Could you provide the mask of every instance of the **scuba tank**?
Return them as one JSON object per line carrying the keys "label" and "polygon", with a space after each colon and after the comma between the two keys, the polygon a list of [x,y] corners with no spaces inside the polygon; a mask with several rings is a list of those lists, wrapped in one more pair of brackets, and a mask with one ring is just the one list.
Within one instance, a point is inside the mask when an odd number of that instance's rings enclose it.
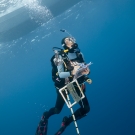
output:
{"label": "scuba tank", "polygon": [[[67,55],[68,50],[64,50],[60,48],[56,47],[53,47],[53,50],[55,54],[53,55],[55,56],[53,60],[54,64],[57,66],[62,65],[60,64],[64,64],[66,70],[70,71],[74,69],[73,68],[75,67],[71,66],[70,61]],[[59,52],[58,50],[59,48]]]}

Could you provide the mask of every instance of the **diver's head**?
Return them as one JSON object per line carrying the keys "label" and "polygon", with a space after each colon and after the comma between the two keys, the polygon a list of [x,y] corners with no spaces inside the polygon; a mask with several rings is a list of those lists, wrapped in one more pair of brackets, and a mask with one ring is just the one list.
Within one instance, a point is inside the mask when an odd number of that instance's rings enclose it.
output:
{"label": "diver's head", "polygon": [[68,49],[70,53],[74,53],[77,48],[78,48],[78,44],[75,43],[75,39],[72,37],[66,37],[62,39],[61,43],[64,49]]}

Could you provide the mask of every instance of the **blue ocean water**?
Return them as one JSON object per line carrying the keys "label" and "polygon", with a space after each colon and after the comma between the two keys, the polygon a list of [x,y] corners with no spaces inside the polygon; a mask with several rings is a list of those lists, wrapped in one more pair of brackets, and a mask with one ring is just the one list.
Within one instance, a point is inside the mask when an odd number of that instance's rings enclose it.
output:
{"label": "blue ocean water", "polygon": [[[16,134],[23,135],[31,135],[35,134],[35,131],[43,112],[49,109],[55,105],[56,93],[51,77],[51,66],[50,59],[53,54],[52,47],[54,46],[61,47],[61,39],[67,35],[59,31],[62,28],[66,29],[75,37],[78,44],[85,57],[86,62],[92,61],[94,64],[90,67],[91,71],[90,77],[93,81],[92,85],[86,84],[87,87],[86,94],[90,104],[91,109],[87,116],[78,121],[79,130],[81,135],[135,135],[135,55],[135,0],[113,0],[108,1],[104,0],[93,0],[91,1],[82,1],[63,13],[59,16],[51,20],[47,23],[36,29],[32,32],[19,39],[5,43],[0,43],[0,135]],[[67,116],[71,114],[69,109],[65,105],[61,113],[53,116],[49,119],[48,131],[48,135],[54,134],[59,129],[63,116]],[[73,122],[65,131],[62,135],[75,135],[76,131]],[[74,110],[80,106],[76,105],[74,109]]]}

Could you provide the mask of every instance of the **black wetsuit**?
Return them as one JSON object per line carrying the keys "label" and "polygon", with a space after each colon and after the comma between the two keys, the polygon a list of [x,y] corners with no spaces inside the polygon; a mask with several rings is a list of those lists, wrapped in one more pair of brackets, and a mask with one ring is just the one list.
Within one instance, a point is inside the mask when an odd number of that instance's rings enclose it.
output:
{"label": "black wetsuit", "polygon": [[[82,84],[85,80],[86,82],[86,78],[87,77],[83,76],[78,79],[78,83],[83,85],[84,89],[83,87],[83,93],[84,91],[85,98],[84,98],[79,102],[80,108],[75,111],[74,114],[76,119],[79,119],[86,115],[90,110],[90,106],[88,100],[87,101],[87,96],[85,94],[86,86],[83,84]],[[57,96],[56,102],[54,107],[53,107],[48,111],[48,115],[46,117],[48,118],[53,115],[55,114],[59,114],[61,111],[65,103],[65,102],[60,93],[59,94],[59,89],[65,86],[65,84],[63,80],[61,84],[59,83],[60,84],[55,83],[56,90]],[[69,118],[67,123],[70,124],[73,120],[72,116],[70,117]],[[75,87],[75,88],[78,93],[79,96],[80,94],[80,92],[78,87]],[[66,94],[63,95],[66,97]]]}
{"label": "black wetsuit", "polygon": [[[53,78],[54,83],[55,82],[54,84],[56,88],[57,98],[55,104],[55,106],[50,109],[50,110],[43,113],[43,115],[44,121],[49,119],[49,117],[55,114],[59,114],[62,110],[63,106],[64,106],[65,102],[60,93],[59,94],[59,89],[65,86],[65,79],[62,79],[58,77],[59,78],[55,77],[57,78]],[[86,98],[84,98],[79,102],[80,108],[75,111],[74,113],[76,120],[80,119],[85,116],[86,116],[86,115],[90,110],[90,106],[86,96],[85,93],[86,88],[84,87],[83,89],[85,97]],[[87,77],[85,76],[83,76],[79,78],[78,81],[78,82],[80,85],[87,80]],[[72,116],[70,116],[67,121],[67,123],[66,121],[67,127],[73,120]],[[79,95],[80,93],[79,88],[77,87],[75,87],[76,90]],[[66,94],[63,95],[66,97]],[[47,134],[42,134],[44,135],[48,134],[46,133]],[[41,122],[43,120],[42,118]],[[40,134],[35,134],[38,135]],[[84,84],[83,86],[85,86]],[[72,81],[72,78],[71,79]]]}

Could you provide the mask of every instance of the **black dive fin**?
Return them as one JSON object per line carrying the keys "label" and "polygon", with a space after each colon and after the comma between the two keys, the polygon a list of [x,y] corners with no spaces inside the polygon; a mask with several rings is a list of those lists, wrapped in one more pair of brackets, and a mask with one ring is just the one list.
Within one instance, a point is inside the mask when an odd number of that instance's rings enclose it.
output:
{"label": "black dive fin", "polygon": [[48,124],[48,120],[43,121],[41,120],[37,128],[36,133],[35,135],[47,135]]}
{"label": "black dive fin", "polygon": [[67,126],[63,126],[53,135],[61,135],[64,131],[66,127]]}

